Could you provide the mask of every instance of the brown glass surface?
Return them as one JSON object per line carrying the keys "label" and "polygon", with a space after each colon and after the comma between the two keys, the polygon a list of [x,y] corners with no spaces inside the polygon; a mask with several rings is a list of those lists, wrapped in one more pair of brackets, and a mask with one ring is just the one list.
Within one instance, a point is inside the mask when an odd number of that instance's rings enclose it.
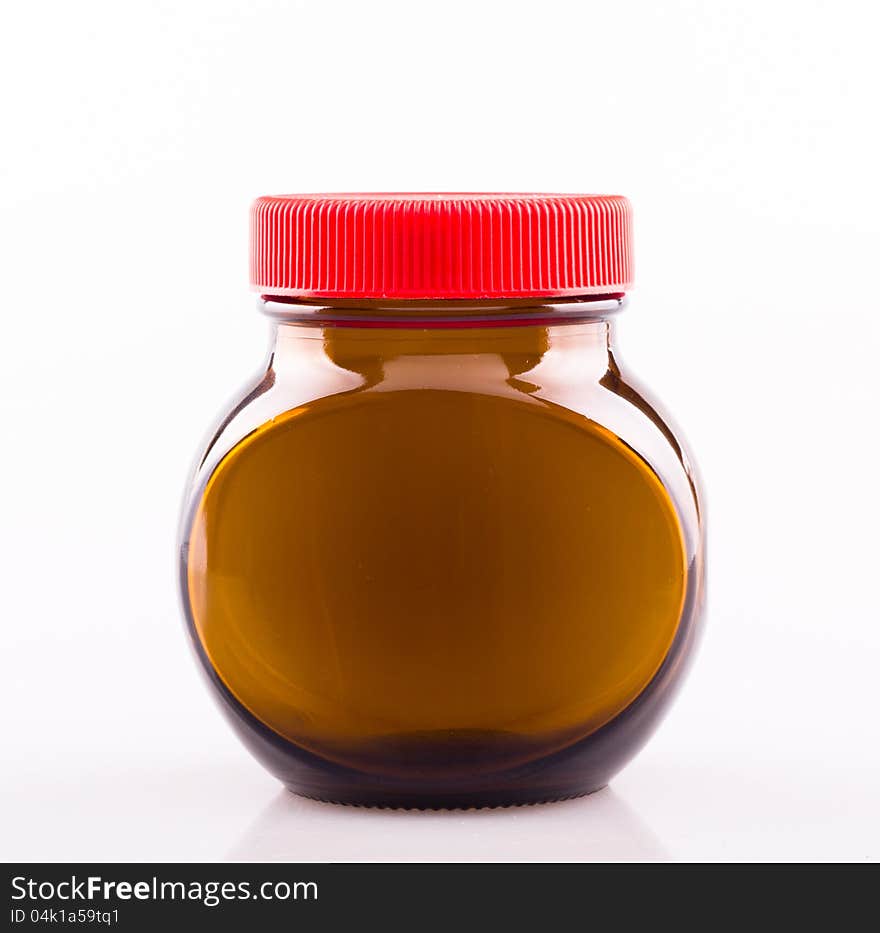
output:
{"label": "brown glass surface", "polygon": [[[606,429],[565,408],[518,392],[496,394],[464,388],[413,388],[382,379],[383,361],[378,357],[359,367],[368,376],[363,387],[293,408],[251,433],[220,460],[196,499],[186,551],[185,587],[197,648],[234,718],[274,755],[307,762],[311,772],[332,774],[326,784],[273,767],[295,789],[318,796],[374,802],[489,801],[495,776],[524,772],[606,733],[655,679],[682,627],[688,578],[683,534],[676,511],[660,480],[636,453]],[[593,789],[573,776],[536,793],[512,792],[512,799],[536,799]],[[396,789],[357,794],[358,774],[366,785]]]}

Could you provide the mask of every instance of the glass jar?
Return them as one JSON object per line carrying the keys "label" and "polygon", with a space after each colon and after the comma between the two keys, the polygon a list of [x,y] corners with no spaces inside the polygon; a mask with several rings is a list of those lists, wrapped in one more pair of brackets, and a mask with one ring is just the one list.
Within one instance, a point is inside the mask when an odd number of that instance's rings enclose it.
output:
{"label": "glass jar", "polygon": [[695,643],[703,604],[704,552],[700,497],[691,459],[654,399],[623,370],[614,347],[614,321],[630,285],[630,208],[624,197],[422,194],[272,197],[256,201],[252,222],[252,280],[271,325],[270,355],[263,371],[223,418],[198,461],[185,502],[180,551],[183,606],[195,652],[230,722],[253,754],[292,791],[322,800],[405,807],[493,806],[558,799],[597,791],[633,756],[649,736],[675,692]]}

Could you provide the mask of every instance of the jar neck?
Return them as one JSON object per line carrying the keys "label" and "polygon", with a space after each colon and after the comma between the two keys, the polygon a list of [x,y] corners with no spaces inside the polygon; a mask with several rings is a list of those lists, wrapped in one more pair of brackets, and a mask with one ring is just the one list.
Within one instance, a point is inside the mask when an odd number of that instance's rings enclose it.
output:
{"label": "jar neck", "polygon": [[259,299],[259,310],[278,323],[308,324],[319,326],[430,329],[455,329],[570,324],[591,321],[607,320],[625,307],[626,295],[612,294],[560,299],[517,298],[470,301],[459,300],[323,299],[285,298],[265,295]]}
{"label": "jar neck", "polygon": [[625,303],[621,296],[583,301],[540,304],[534,302],[474,303],[317,303],[261,301],[261,309],[272,319],[272,369],[283,382],[297,381],[307,373],[312,380],[331,369],[357,376],[350,386],[454,384],[459,379],[484,385],[528,381],[537,385],[559,380],[578,383],[599,381],[614,364],[612,355],[613,317]]}

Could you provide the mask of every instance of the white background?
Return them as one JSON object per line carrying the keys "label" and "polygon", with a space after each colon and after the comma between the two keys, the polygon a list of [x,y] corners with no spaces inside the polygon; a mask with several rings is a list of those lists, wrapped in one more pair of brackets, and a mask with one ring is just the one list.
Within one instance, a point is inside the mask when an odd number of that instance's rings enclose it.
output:
{"label": "white background", "polygon": [[[19,2],[4,12],[0,56],[4,140],[0,154],[0,265],[2,269],[0,539],[2,638],[1,857],[12,859],[574,860],[600,858],[876,860],[880,854],[880,644],[877,438],[880,358],[877,7],[868,1],[616,2],[187,2]],[[251,760],[220,718],[189,654],[177,608],[175,550],[177,511],[188,464],[213,416],[263,359],[267,332],[246,286],[247,207],[256,194],[292,191],[427,190],[620,191],[633,199],[637,224],[637,291],[619,329],[622,354],[683,424],[705,475],[710,515],[710,612],[706,639],[684,692],[654,740],[606,791],[583,801],[505,811],[421,814],[336,808],[292,798]]]}

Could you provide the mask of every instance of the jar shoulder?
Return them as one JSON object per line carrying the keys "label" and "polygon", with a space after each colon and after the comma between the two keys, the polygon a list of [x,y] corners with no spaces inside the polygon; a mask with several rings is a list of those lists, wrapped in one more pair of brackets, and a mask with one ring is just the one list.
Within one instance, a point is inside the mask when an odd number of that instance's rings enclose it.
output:
{"label": "jar shoulder", "polygon": [[667,489],[681,517],[690,550],[695,552],[705,547],[705,497],[699,467],[683,430],[655,391],[611,357],[611,365],[599,381],[600,391],[591,397],[589,417],[594,417],[636,452],[652,469]]}
{"label": "jar shoulder", "polygon": [[290,368],[275,366],[273,359],[229,401],[200,449],[191,476],[190,489],[199,488],[224,457],[245,438],[298,410],[327,411],[344,403],[350,406],[394,393],[433,392],[454,393],[471,398],[492,397],[499,405],[526,406],[558,417],[572,426],[599,427],[614,435],[650,466],[670,493],[685,523],[699,527],[703,508],[701,487],[697,467],[682,431],[654,393],[610,355],[604,369],[538,365],[530,371],[511,371],[495,362],[470,360],[467,367],[453,361],[413,360],[367,374],[318,365]]}

